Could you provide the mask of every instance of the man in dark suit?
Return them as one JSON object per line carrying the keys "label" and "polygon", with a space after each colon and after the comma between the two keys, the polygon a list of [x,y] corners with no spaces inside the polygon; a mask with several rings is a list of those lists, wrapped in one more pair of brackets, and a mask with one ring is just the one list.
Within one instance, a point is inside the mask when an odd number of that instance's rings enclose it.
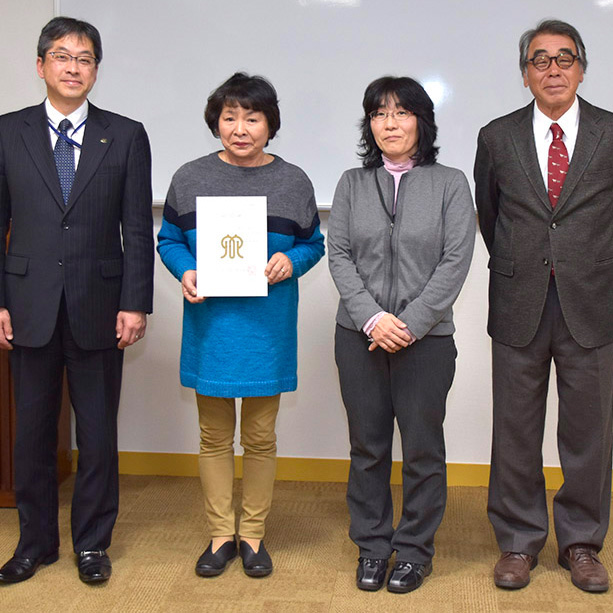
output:
{"label": "man in dark suit", "polygon": [[[37,71],[47,86],[47,98],[42,104],[0,117],[0,347],[10,350],[16,402],[15,485],[21,537],[14,555],[0,570],[0,583],[12,583],[30,578],[40,565],[57,561],[59,543],[56,465],[57,423],[60,408],[63,372],[66,368],[71,402],[74,408],[79,456],[72,508],[72,535],[81,580],[92,583],[108,580],[112,567],[105,550],[109,545],[118,507],[117,418],[124,348],[144,337],[147,313],[152,311],[153,256],[150,148],[143,125],[88,104],[87,95],[95,83],[102,52],[99,32],[91,24],[59,16],[43,27],[38,46]],[[11,230],[6,256],[5,236]]]}
{"label": "man in dark suit", "polygon": [[527,107],[493,121],[479,133],[475,170],[476,198],[481,230],[490,255],[490,301],[488,331],[492,338],[494,427],[488,511],[502,554],[493,572],[496,586],[513,589],[526,586],[549,531],[542,461],[542,446],[548,385],[552,358],[555,363],[559,403],[558,448],[564,479],[553,506],[560,565],[570,570],[573,583],[581,589],[595,592],[608,590],[608,573],[597,557],[608,528],[610,507],[613,404],[613,114],[593,106],[575,95],[587,65],[584,45],[578,31],[567,23],[549,19],[523,35],[520,41],[520,63],[525,83],[536,99]]}

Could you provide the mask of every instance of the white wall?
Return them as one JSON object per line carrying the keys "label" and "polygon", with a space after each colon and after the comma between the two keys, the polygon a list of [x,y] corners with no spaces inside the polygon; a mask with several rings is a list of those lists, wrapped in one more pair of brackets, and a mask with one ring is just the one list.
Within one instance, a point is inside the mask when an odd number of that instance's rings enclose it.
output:
{"label": "white wall", "polygon": [[54,4],[53,0],[0,0],[0,53],[2,57],[0,64],[0,83],[2,83],[2,93],[0,97],[0,113],[4,113],[33,104],[43,99],[45,90],[44,83],[36,74],[36,50],[38,38],[43,25],[53,17]]}
{"label": "white wall", "polygon": [[[178,363],[181,329],[181,298],[178,284],[157,260],[155,312],[150,319],[146,338],[127,351],[120,416],[120,449],[128,451],[175,452],[196,453],[198,430],[193,391],[180,388],[178,376]],[[279,421],[279,455],[284,456],[327,458],[348,458],[348,445],[345,416],[339,392],[332,344],[337,294],[328,273],[327,262],[323,261],[301,281],[299,336],[299,389],[284,396]],[[472,268],[456,307],[457,343],[459,353],[456,378],[449,398],[446,431],[449,462],[488,463],[491,437],[490,356],[489,340],[485,332],[487,296],[486,252],[478,236]],[[35,46],[40,29],[53,14],[53,0],[0,0],[2,13],[0,48],[3,57],[12,59],[0,63],[0,80],[3,84],[0,111],[4,112],[41,101],[44,91],[35,72]],[[475,63],[475,57],[466,57],[485,82],[488,99],[482,99],[481,123],[498,114],[495,109],[505,102],[495,98],[499,85],[521,87],[518,71],[504,69],[493,60],[487,65]],[[547,465],[558,465],[555,437],[555,394],[552,389],[543,458]],[[594,75],[599,84],[610,69],[606,54],[594,54],[582,92],[590,99],[589,81]],[[597,41],[584,23],[578,23],[588,42],[588,54]],[[477,134],[463,125],[454,128],[473,143]],[[159,93],[153,85],[142,97],[149,105]],[[193,120],[193,130],[204,134],[199,113]],[[148,48],[149,61],[155,62],[156,42]],[[473,159],[456,163],[469,173]],[[100,78],[97,87],[100,97],[104,97],[105,80]],[[600,92],[593,102],[610,107]],[[541,13],[556,13],[557,2],[548,2],[549,10]],[[353,151],[355,140],[353,135],[343,147]],[[155,209],[156,231],[160,226],[161,210]],[[537,21],[532,15],[524,21],[526,29]],[[497,48],[484,48],[483,52],[490,55],[498,53]],[[202,153],[210,150],[210,143],[203,140]],[[327,213],[322,213],[322,228],[326,231]],[[611,21],[612,12],[603,13],[603,20]],[[171,48],[180,62],[181,49]],[[600,31],[605,25],[595,23],[593,30]],[[110,101],[104,106],[122,111]],[[445,112],[440,115],[444,126]],[[139,118],[136,108],[132,115]]]}
{"label": "white wall", "polygon": [[591,102],[605,106],[613,98],[608,58],[613,19],[612,0],[432,0],[192,0],[57,0],[65,14],[90,20],[101,30],[105,50],[92,100],[95,104],[143,121],[151,139],[153,151],[153,197],[163,200],[174,170],[217,145],[202,120],[207,95],[237,69],[267,76],[277,88],[281,104],[282,126],[270,149],[303,168],[314,183],[318,204],[330,204],[337,180],[343,170],[356,165],[355,147],[364,87],[382,74],[411,75],[422,82],[435,101],[442,163],[462,169],[468,176],[472,171],[478,129],[491,119],[525,104],[532,98],[522,84],[517,55],[518,38],[524,30],[551,14],[571,22],[582,32],[593,61],[582,89]]}

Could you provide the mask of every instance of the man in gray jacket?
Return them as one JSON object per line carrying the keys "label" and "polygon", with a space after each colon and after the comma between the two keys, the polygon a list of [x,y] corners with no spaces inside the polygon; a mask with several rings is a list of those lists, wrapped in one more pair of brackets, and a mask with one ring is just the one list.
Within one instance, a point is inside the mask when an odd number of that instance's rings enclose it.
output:
{"label": "man in gray jacket", "polygon": [[520,41],[520,64],[525,82],[536,99],[528,106],[492,122],[480,131],[475,167],[476,199],[481,230],[490,255],[490,302],[488,331],[492,338],[494,431],[488,512],[502,553],[493,574],[497,586],[514,589],[526,586],[548,534],[548,519],[542,463],[542,444],[551,360],[555,360],[559,403],[558,448],[565,482],[554,498],[554,521],[561,566],[570,570],[573,583],[582,590],[595,592],[608,590],[608,575],[598,558],[608,527],[610,513],[613,386],[613,116],[575,96],[587,65],[584,45],[577,29],[566,23],[549,19],[523,34]]}

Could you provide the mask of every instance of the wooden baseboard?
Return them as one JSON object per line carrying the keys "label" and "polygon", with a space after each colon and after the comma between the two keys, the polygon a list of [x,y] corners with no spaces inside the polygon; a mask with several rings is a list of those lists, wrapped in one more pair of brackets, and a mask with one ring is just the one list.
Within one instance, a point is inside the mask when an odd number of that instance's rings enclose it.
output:
{"label": "wooden baseboard", "polygon": [[15,496],[13,492],[9,491],[0,491],[0,508],[9,507],[16,507],[15,500]]}
{"label": "wooden baseboard", "polygon": [[[198,456],[194,454],[139,452],[121,451],[119,455],[119,474],[182,476],[198,476]],[[277,460],[277,480],[302,481],[346,482],[349,469],[349,459],[298,458],[280,457]],[[487,487],[489,479],[489,464],[471,464],[449,463],[447,467],[448,486],[476,486]],[[543,467],[547,489],[558,490],[564,481],[560,467]],[[393,484],[401,484],[401,463],[397,461],[393,463],[391,480]],[[235,456],[236,476],[242,477],[242,456]],[[73,450],[73,468],[77,465],[78,452]]]}

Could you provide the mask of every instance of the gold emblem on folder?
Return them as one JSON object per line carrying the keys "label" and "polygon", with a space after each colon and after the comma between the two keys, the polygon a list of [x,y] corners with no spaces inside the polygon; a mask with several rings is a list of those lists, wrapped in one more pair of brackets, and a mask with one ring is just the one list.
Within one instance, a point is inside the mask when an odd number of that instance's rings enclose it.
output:
{"label": "gold emblem on folder", "polygon": [[224,249],[224,255],[222,255],[220,259],[227,257],[231,259],[238,257],[242,259],[244,257],[240,254],[240,250],[243,245],[243,239],[237,235],[231,236],[228,234],[221,239],[221,244]]}

